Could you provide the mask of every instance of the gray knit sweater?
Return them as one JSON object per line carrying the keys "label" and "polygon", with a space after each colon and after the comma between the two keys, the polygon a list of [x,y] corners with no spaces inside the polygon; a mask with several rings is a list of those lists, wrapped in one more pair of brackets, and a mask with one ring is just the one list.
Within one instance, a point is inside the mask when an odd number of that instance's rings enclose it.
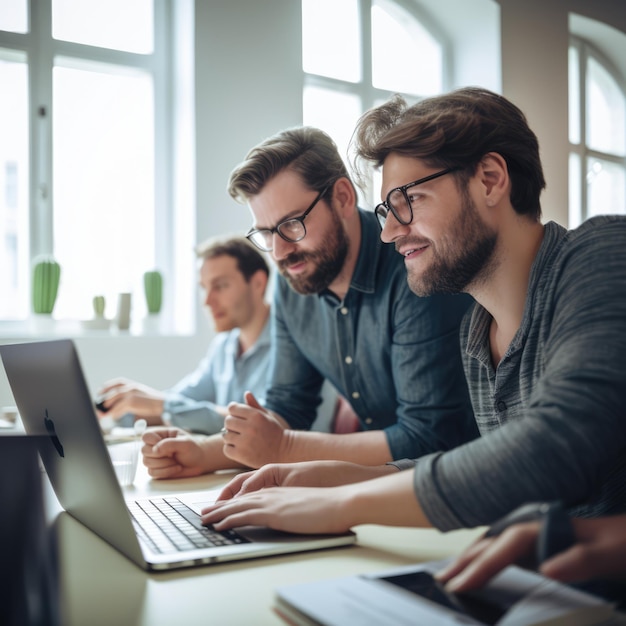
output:
{"label": "gray knit sweater", "polygon": [[544,240],[532,267],[522,324],[495,371],[491,362],[488,339],[491,315],[478,304],[467,313],[461,332],[465,369],[480,438],[450,451],[421,457],[415,468],[415,491],[423,510],[434,526],[442,530],[488,524],[526,502],[562,500],[577,515],[589,516],[626,511],[626,218],[604,216],[590,219],[576,230],[568,231],[554,223],[546,223]]}

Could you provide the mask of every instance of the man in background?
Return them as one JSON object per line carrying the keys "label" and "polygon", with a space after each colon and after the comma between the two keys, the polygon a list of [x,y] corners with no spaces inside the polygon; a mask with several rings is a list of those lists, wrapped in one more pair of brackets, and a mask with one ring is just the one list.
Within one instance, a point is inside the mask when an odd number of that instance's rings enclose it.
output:
{"label": "man in background", "polygon": [[107,416],[129,426],[135,419],[144,418],[149,425],[171,425],[199,433],[210,434],[219,432],[222,428],[227,404],[232,401],[242,401],[247,390],[264,399],[269,371],[270,328],[270,308],[264,299],[269,276],[269,268],[263,256],[244,238],[231,238],[226,240],[212,239],[204,242],[195,249],[200,262],[199,284],[205,295],[204,303],[211,315],[217,335],[211,342],[207,354],[194,371],[169,390],[160,391],[129,379],[120,378],[106,382],[100,392],[101,398],[99,417]]}

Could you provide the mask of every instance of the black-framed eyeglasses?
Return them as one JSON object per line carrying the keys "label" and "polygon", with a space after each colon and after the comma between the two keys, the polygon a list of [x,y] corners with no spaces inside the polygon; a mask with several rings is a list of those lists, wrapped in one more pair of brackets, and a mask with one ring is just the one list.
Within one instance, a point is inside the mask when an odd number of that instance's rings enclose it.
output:
{"label": "black-framed eyeglasses", "polygon": [[304,221],[308,215],[318,203],[330,187],[330,185],[322,190],[302,215],[295,217],[286,219],[277,224],[275,228],[256,229],[252,229],[246,234],[246,238],[262,251],[271,252],[273,249],[273,234],[276,233],[284,240],[291,243],[296,243],[305,238],[307,232]]}
{"label": "black-framed eyeglasses", "polygon": [[458,167],[450,167],[402,186],[392,189],[388,194],[386,200],[378,204],[374,210],[381,229],[384,228],[389,212],[391,212],[399,223],[403,225],[409,225],[413,219],[413,208],[411,200],[407,191],[413,187],[435,179],[459,169]]}

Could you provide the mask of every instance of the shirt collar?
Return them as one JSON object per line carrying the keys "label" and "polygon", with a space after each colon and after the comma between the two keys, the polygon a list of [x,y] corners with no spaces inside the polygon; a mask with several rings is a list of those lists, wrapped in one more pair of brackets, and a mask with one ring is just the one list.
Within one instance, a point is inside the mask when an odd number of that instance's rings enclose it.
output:
{"label": "shirt collar", "polygon": [[[270,345],[271,338],[270,327],[270,323],[271,311],[268,316],[265,324],[259,336],[253,346],[246,351],[240,358],[247,358],[253,354],[258,350],[266,348]],[[231,331],[228,340],[227,350],[233,359],[237,358],[239,351],[239,343],[240,329],[236,328]]]}
{"label": "shirt collar", "polygon": [[365,211],[358,208],[361,225],[361,243],[356,265],[351,281],[350,288],[367,293],[374,293],[376,286],[376,279],[382,248],[384,244],[380,237],[381,232],[375,214],[370,211]]}
{"label": "shirt collar", "polygon": [[[374,293],[376,288],[376,277],[382,249],[383,243],[380,238],[380,228],[374,212],[358,209],[361,226],[361,242],[359,252],[348,291],[355,290],[367,293]],[[336,296],[327,289],[317,294],[319,298],[327,299],[333,302],[337,301]]]}

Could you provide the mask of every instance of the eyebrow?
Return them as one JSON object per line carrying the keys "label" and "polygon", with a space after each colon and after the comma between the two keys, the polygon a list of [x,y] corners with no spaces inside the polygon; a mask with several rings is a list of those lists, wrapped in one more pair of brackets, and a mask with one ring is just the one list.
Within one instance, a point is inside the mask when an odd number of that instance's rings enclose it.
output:
{"label": "eyebrow", "polygon": [[304,210],[292,211],[284,216],[280,219],[272,226],[260,226],[253,224],[250,230],[270,230],[286,220],[293,219],[302,215],[306,210],[305,208]]}

